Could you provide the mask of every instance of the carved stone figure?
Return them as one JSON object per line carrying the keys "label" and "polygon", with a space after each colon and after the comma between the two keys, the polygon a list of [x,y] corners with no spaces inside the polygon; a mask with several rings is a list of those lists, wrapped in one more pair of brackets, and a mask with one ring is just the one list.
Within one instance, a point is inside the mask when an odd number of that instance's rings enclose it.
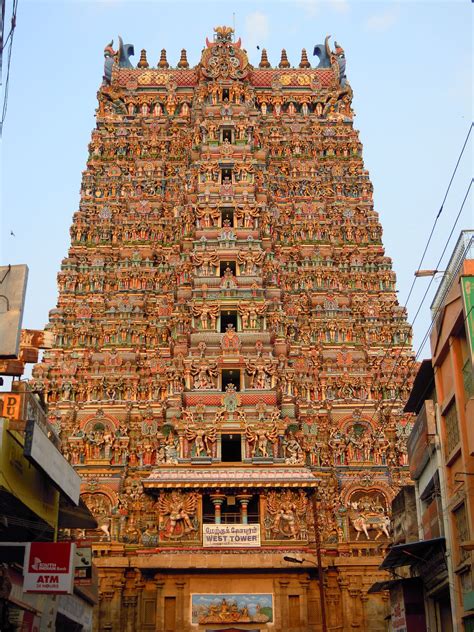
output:
{"label": "carved stone figure", "polygon": [[192,445],[192,454],[197,457],[206,456],[213,456],[213,444],[215,444],[217,439],[217,431],[215,426],[200,427],[194,424],[192,425],[187,425],[185,429],[186,438]]}
{"label": "carved stone figure", "polygon": [[388,538],[390,537],[389,528],[390,530],[390,518],[386,515],[384,507],[380,503],[379,497],[372,498],[368,496],[363,496],[357,501],[351,501],[349,509],[349,517],[352,524],[357,533],[356,538],[357,541],[363,532],[369,541],[369,530],[375,530],[377,534],[375,540],[384,535]]}
{"label": "carved stone figure", "polygon": [[194,539],[189,535],[198,530],[198,523],[197,512],[199,496],[196,492],[188,492],[172,491],[161,494],[157,503],[160,525],[160,537],[165,540]]}
{"label": "carved stone figure", "polygon": [[287,490],[282,492],[271,491],[266,495],[265,509],[266,513],[265,524],[269,535],[268,539],[281,540],[289,539],[296,540],[307,540],[307,519],[306,515],[308,507],[308,498],[302,490],[298,492]]}

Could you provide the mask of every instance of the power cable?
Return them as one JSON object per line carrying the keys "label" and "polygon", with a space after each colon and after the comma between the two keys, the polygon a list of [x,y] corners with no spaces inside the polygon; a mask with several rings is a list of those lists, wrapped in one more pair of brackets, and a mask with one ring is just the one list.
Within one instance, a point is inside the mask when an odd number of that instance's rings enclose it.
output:
{"label": "power cable", "polygon": [[[443,258],[462,212],[471,189],[473,183],[473,179],[471,179],[462,203],[454,222],[439,259],[435,267],[438,268]],[[430,334],[436,320],[436,317],[441,308],[441,303],[432,318],[432,321],[422,341],[420,348],[411,362],[411,366],[408,367],[407,375],[401,387],[402,388],[406,383],[412,367],[415,365],[422,350]],[[414,318],[411,324],[413,326],[424,302],[434,279],[432,276],[430,282],[423,296]],[[388,379],[384,382],[388,385],[397,367],[397,360],[395,359],[394,365]],[[376,406],[371,418],[372,422],[376,414],[383,404],[383,400]],[[406,338],[401,346],[401,351],[407,344],[407,340]],[[382,363],[387,355],[388,351],[387,351],[381,361]],[[467,246],[463,254],[463,258],[465,255],[467,250]],[[393,409],[394,405],[393,403],[389,410]]]}
{"label": "power cable", "polygon": [[2,49],[2,53],[9,39],[8,58],[4,92],[4,96],[2,110],[2,117],[0,123],[0,138],[1,136],[4,122],[6,117],[8,101],[9,85],[13,40],[14,33],[16,26],[16,18],[17,14],[18,0],[13,0],[13,5],[11,23],[11,29],[6,41]]}
{"label": "power cable", "polygon": [[[471,180],[462,203],[458,213],[456,217],[443,250],[439,259],[435,267],[436,271],[440,265],[450,241],[451,238],[460,216],[462,212],[473,182],[473,178]],[[434,275],[433,275],[424,294],[416,313],[412,323],[412,327],[415,322],[434,279]]]}
{"label": "power cable", "polygon": [[[438,220],[442,213],[448,195],[463,154],[472,130],[473,124],[471,122],[467,135],[460,153],[443,199],[441,206],[436,216],[430,233],[420,261],[416,270],[420,270],[433,235]],[[405,304],[405,308],[408,305],[417,277],[415,276],[409,291]]]}
{"label": "power cable", "polygon": [[[421,269],[424,259],[434,233],[437,222],[442,212],[452,184],[469,139],[473,127],[473,123],[471,123],[463,145],[458,157],[454,170],[452,174],[439,210],[434,221],[429,237],[424,249],[422,256],[418,265],[417,270]],[[411,326],[413,327],[422,305],[431,286],[434,277],[432,277],[429,285],[418,308]],[[417,277],[415,276],[410,288],[407,298],[404,305],[404,309],[406,309],[412,293]],[[388,348],[380,361],[381,366],[391,351]],[[396,361],[393,369],[388,381],[390,380],[396,367]],[[406,346],[406,339],[402,347],[402,348]],[[438,268],[440,262],[438,262],[436,268]],[[462,207],[461,210],[456,221],[462,211]]]}

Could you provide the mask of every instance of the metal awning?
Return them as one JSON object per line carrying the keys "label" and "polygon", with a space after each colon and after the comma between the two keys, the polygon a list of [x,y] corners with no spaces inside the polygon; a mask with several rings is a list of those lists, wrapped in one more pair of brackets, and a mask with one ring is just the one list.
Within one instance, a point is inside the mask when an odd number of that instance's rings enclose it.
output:
{"label": "metal awning", "polygon": [[392,546],[379,569],[390,569],[427,562],[432,558],[435,553],[444,552],[446,547],[444,537],[427,540],[423,540],[399,545]]}
{"label": "metal awning", "polygon": [[78,507],[71,503],[61,494],[60,501],[58,521],[58,526],[61,528],[88,529],[95,529],[98,527],[98,523],[82,499],[80,498]]}
{"label": "metal awning", "polygon": [[402,579],[397,579],[393,580],[388,580],[375,582],[369,589],[367,592],[370,594],[378,593],[389,589],[399,583]]}
{"label": "metal awning", "polygon": [[321,480],[315,477],[307,468],[296,466],[278,467],[264,466],[242,467],[203,467],[195,466],[191,468],[187,465],[182,467],[165,467],[153,470],[148,478],[142,480],[145,489],[176,488],[198,488],[205,487],[234,488],[257,488],[276,487],[299,488],[311,488],[319,486]]}

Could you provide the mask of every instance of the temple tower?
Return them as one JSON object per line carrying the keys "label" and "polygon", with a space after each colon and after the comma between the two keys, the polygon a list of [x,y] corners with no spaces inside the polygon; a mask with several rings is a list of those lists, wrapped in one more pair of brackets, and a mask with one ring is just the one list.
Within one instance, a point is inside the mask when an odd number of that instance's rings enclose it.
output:
{"label": "temple tower", "polygon": [[[231,28],[219,26],[196,67],[190,69],[184,49],[175,69],[170,66],[164,49],[154,69],[143,50],[136,69],[131,63],[132,45],[105,48],[105,78],[98,94],[97,120],[82,181],[80,209],[74,214],[69,252],[59,272],[59,301],[48,322],[56,343],[33,372],[32,386],[46,397],[51,421],[60,430],[64,453],[83,478],[83,499],[99,520],[100,529],[92,533],[100,577],[100,605],[96,614],[96,630],[172,631],[245,629],[304,632],[322,630],[321,598],[325,601],[328,628],[384,631],[385,602],[368,593],[389,540],[388,507],[397,490],[407,481],[405,440],[411,426],[401,411],[410,388],[411,332],[395,294],[395,275],[381,242],[382,233],[353,117],[342,47],[316,46],[319,65],[312,69],[305,50],[296,69],[283,51],[278,67],[272,67],[264,50],[259,67],[253,67]],[[317,575],[317,551],[325,569]],[[305,559],[300,565],[283,558]]]}

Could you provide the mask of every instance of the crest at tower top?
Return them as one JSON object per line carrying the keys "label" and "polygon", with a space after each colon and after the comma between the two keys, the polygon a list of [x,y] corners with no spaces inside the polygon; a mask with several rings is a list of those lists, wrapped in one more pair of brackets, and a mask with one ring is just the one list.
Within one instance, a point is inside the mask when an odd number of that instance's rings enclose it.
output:
{"label": "crest at tower top", "polygon": [[236,42],[232,42],[232,36],[235,30],[230,27],[224,26],[219,26],[214,28],[215,34],[215,42],[210,42],[206,37],[206,47],[203,51],[200,63],[200,68],[202,73],[205,78],[227,80],[232,79],[241,80],[247,77],[251,69],[246,52],[241,47],[241,38]]}

